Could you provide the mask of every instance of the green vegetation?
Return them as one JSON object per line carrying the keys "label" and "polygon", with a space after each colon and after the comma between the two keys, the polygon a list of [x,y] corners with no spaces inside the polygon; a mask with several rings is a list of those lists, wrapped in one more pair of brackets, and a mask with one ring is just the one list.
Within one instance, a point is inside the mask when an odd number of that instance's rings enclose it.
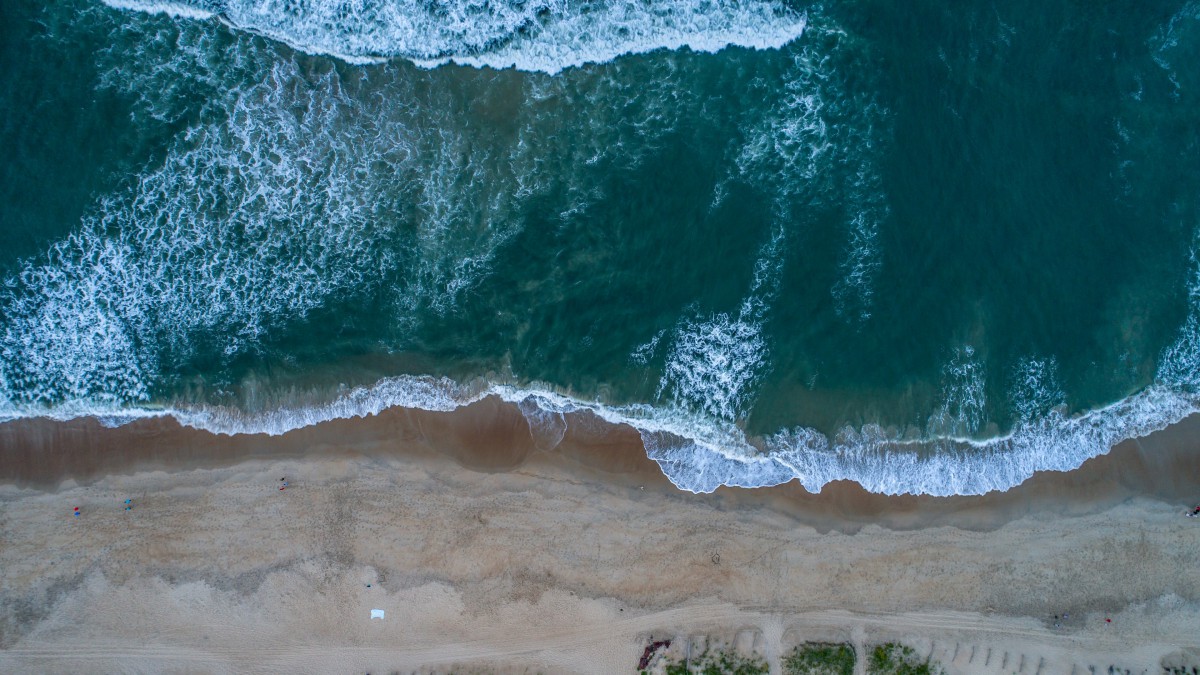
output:
{"label": "green vegetation", "polygon": [[853,675],[856,658],[853,647],[849,644],[807,643],[795,648],[783,661],[783,672],[788,675]]}
{"label": "green vegetation", "polygon": [[868,662],[867,672],[872,675],[939,675],[943,672],[940,667],[926,659],[920,659],[912,648],[896,643],[885,643],[875,647]]}
{"label": "green vegetation", "polygon": [[726,651],[706,651],[686,662],[680,659],[667,664],[665,671],[667,675],[766,675],[770,672],[766,660],[759,657],[747,657]]}

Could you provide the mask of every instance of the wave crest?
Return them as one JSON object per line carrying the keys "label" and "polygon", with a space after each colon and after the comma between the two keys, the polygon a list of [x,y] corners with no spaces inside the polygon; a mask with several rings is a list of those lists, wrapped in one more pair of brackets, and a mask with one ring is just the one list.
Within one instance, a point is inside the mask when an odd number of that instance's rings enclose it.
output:
{"label": "wave crest", "polygon": [[1160,430],[1200,409],[1200,398],[1164,381],[1104,408],[1068,418],[1057,408],[1034,420],[1020,423],[1010,435],[979,441],[940,437],[912,439],[874,425],[843,429],[831,439],[808,427],[786,429],[754,443],[732,422],[701,413],[642,404],[614,405],[578,399],[546,389],[530,389],[500,384],[464,386],[444,378],[401,376],[344,392],[327,403],[250,413],[235,409],[206,406],[161,410],[63,404],[51,409],[0,410],[0,419],[39,415],[65,419],[89,415],[113,425],[152,415],[170,415],[186,426],[223,434],[262,433],[276,435],[329,420],[365,417],[395,406],[447,412],[493,396],[516,406],[528,421],[537,448],[552,449],[563,439],[568,425],[567,414],[586,411],[609,423],[630,425],[639,432],[647,454],[679,489],[705,494],[722,486],[765,487],[796,480],[814,494],[832,481],[853,480],[869,491],[883,494],[976,495],[1013,488],[1040,471],[1071,471],[1091,457],[1106,454],[1116,443]]}
{"label": "wave crest", "polygon": [[450,63],[555,73],[572,66],[609,61],[621,55],[687,47],[697,51],[714,52],[729,46],[776,49],[802,34],[805,16],[773,0],[594,0],[587,2],[560,0],[386,0],[368,3],[351,0],[104,0],[109,6],[195,18],[219,15],[237,28],[259,33],[307,52],[331,55],[359,63],[399,57],[427,67]]}

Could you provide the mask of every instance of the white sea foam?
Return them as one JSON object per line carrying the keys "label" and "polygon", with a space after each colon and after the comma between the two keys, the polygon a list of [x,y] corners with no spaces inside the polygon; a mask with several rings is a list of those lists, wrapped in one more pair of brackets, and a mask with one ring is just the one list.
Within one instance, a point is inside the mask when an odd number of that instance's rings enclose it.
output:
{"label": "white sea foam", "polygon": [[[598,197],[588,172],[604,172],[610,163],[632,169],[676,120],[669,76],[646,85],[602,71],[579,78],[535,78],[525,99],[564,98],[574,102],[552,116],[524,107],[508,129],[473,135],[451,88],[431,85],[414,94],[415,78],[378,76],[379,96],[355,96],[361,71],[344,77],[328,64],[306,68],[262,40],[237,35],[234,49],[215,37],[211,25],[141,20],[116,25],[114,39],[129,52],[101,51],[100,86],[135,96],[134,118],[146,123],[190,121],[164,154],[124,189],[100,199],[73,235],[55,244],[39,259],[29,260],[0,287],[0,403],[14,411],[73,410],[146,401],[177,367],[194,358],[223,360],[254,351],[325,306],[374,295],[394,298],[395,322],[403,328],[425,313],[445,314],[488,273],[497,250],[523,228],[523,200],[554,192],[577,210]],[[617,107],[611,120],[597,114],[598,101]],[[558,150],[545,148],[546,138],[568,139]],[[647,64],[652,76],[670,65]]]}
{"label": "white sea foam", "polygon": [[660,343],[667,333],[667,329],[662,329],[653,335],[649,341],[635,348],[631,354],[630,359],[633,363],[644,366],[648,365],[655,356],[658,351]]}
{"label": "white sea foam", "polygon": [[[886,494],[972,495],[1011,488],[1040,471],[1070,471],[1091,457],[1104,454],[1117,442],[1157,431],[1200,409],[1200,397],[1161,382],[1109,406],[1069,418],[1053,411],[1003,437],[980,441],[957,439],[900,439],[879,427],[847,428],[831,440],[816,431],[802,427],[779,432],[766,439],[763,447],[752,446],[734,423],[676,408],[658,408],[641,404],[618,406],[573,398],[557,392],[500,385],[469,389],[440,378],[396,377],[344,393],[328,404],[256,414],[216,408],[189,408],[165,411],[124,409],[122,422],[149,415],[171,414],[185,425],[218,433],[264,433],[274,435],[332,419],[364,417],[394,406],[449,411],[492,395],[516,405],[528,417],[539,447],[552,448],[567,430],[564,414],[587,410],[611,424],[627,424],[639,430],[649,457],[654,459],[677,487],[694,492],[709,492],[722,485],[761,487],[797,480],[809,491],[817,492],[833,480],[853,480],[870,491]],[[110,415],[112,409],[7,410],[0,418],[45,415],[63,419],[87,414]]]}
{"label": "white sea foam", "polygon": [[[640,432],[648,454],[678,488],[705,493],[724,485],[759,487],[795,480],[814,493],[832,480],[854,480],[870,491],[888,494],[970,495],[1011,488],[1039,471],[1068,471],[1125,439],[1148,435],[1200,409],[1200,265],[1195,265],[1190,284],[1191,310],[1177,340],[1164,351],[1156,381],[1144,390],[1103,408],[1067,418],[1058,406],[1061,396],[1052,360],[1029,359],[1014,370],[1013,395],[1021,409],[1030,411],[1007,436],[981,440],[947,435],[977,428],[982,408],[982,368],[978,353],[965,347],[957,350],[946,366],[944,424],[931,425],[942,431],[915,440],[875,426],[844,429],[832,439],[805,427],[781,431],[753,445],[724,409],[689,409],[687,405],[653,406],[644,404],[616,405],[578,399],[543,387],[524,388],[507,385],[462,386],[448,380],[423,377],[397,377],[341,393],[328,403],[256,413],[200,406],[165,410],[116,407],[112,404],[61,403],[53,407],[8,404],[0,417],[52,416],[60,419],[95,414],[114,424],[145,416],[171,414],[183,424],[219,433],[280,433],[329,420],[371,415],[393,406],[449,411],[493,395],[516,405],[529,421],[538,447],[553,448],[566,434],[568,412],[588,411],[612,424],[628,424]],[[756,291],[773,276],[770,265],[761,266]]]}
{"label": "white sea foam", "polygon": [[831,290],[837,312],[845,319],[862,322],[870,318],[873,306],[875,281],[882,264],[882,256],[878,237],[879,231],[890,215],[887,198],[877,166],[876,148],[881,142],[875,137],[882,134],[879,128],[885,126],[886,115],[876,110],[874,105],[867,105],[859,115],[860,119],[848,130],[851,137],[838,140],[840,146],[853,148],[859,166],[853,175],[841,189],[846,197],[846,240],[838,264],[840,279]]}
{"label": "white sea foam", "polygon": [[831,290],[839,316],[859,323],[871,317],[875,280],[882,263],[877,233],[890,214],[878,168],[878,155],[890,134],[887,113],[875,102],[870,89],[858,82],[868,76],[857,62],[862,45],[816,16],[807,31],[806,41],[795,50],[781,86],[762,92],[762,96],[775,98],[767,113],[752,120],[745,132],[745,141],[734,162],[739,176],[757,186],[766,186],[780,222],[797,222],[811,207],[837,208],[846,223],[846,240],[838,264],[840,277]]}
{"label": "white sea foam", "polygon": [[881,200],[877,191],[857,202],[851,202],[855,211],[849,218],[847,242],[838,265],[841,277],[831,290],[837,312],[844,317],[860,321],[870,318],[874,296],[875,278],[881,266],[881,255],[877,235],[888,211],[879,204]]}
{"label": "white sea foam", "polygon": [[109,6],[197,18],[218,15],[237,28],[260,33],[307,52],[331,55],[359,63],[398,56],[429,67],[451,62],[463,64],[554,73],[573,66],[609,61],[624,54],[685,48],[712,53],[729,46],[777,48],[800,36],[806,22],[803,15],[774,0],[605,0],[600,2],[467,0],[433,3],[416,0],[383,0],[375,3],[358,0],[195,0],[168,2],[157,0],[104,0]]}
{"label": "white sea foam", "polygon": [[[239,44],[233,59],[219,57],[224,47],[198,24],[176,30],[151,24],[120,27],[123,45],[137,45],[138,55],[117,77],[115,65],[99,84],[137,95],[135,114],[154,120],[202,119],[182,132],[159,162],[125,189],[100,199],[73,235],[51,246],[44,258],[28,261],[0,290],[0,401],[15,411],[67,406],[72,401],[103,405],[145,401],[173,367],[196,355],[223,360],[256,350],[265,338],[284,332],[330,302],[346,302],[375,293],[395,296],[398,324],[411,319],[419,309],[444,313],[488,272],[495,251],[521,229],[523,220],[513,213],[522,200],[552,187],[538,147],[527,138],[554,136],[554,124],[587,124],[587,114],[566,120],[522,113],[514,135],[474,139],[449,114],[449,95],[436,88],[422,106],[399,105],[386,96],[354,98],[335,68],[308,69],[256,44]],[[383,85],[401,102],[411,95],[409,79],[397,78]],[[597,143],[637,132],[614,124]],[[186,91],[208,93],[198,104]]]}
{"label": "white sea foam", "polygon": [[1013,371],[1010,397],[1010,403],[1016,418],[1025,423],[1029,423],[1066,404],[1066,395],[1061,386],[1057,359],[1051,358],[1026,358]]}
{"label": "white sea foam", "polygon": [[954,350],[953,356],[943,369],[942,403],[929,418],[926,434],[931,437],[970,437],[979,432],[987,416],[985,368],[983,360],[969,344]]}
{"label": "white sea foam", "polygon": [[[1200,411],[1200,266],[1194,263],[1189,289],[1193,304],[1176,341],[1165,351],[1154,383],[1142,391],[1103,408],[1067,418],[1058,406],[1022,422],[1005,436],[980,441],[942,436],[916,440],[900,437],[879,427],[847,428],[831,440],[809,428],[784,430],[766,439],[763,447],[752,446],[733,422],[679,408],[658,408],[646,405],[615,406],[579,400],[558,393],[501,385],[438,399],[440,406],[459,405],[490,395],[559,415],[585,409],[614,424],[628,424],[639,430],[648,453],[679,488],[695,492],[709,492],[724,484],[755,488],[796,480],[813,493],[834,480],[854,480],[870,491],[887,494],[971,495],[1012,488],[1040,471],[1069,471],[1126,439],[1147,435]],[[979,356],[963,347],[948,364],[948,409],[956,410],[958,418],[973,419],[981,404]],[[1055,406],[1060,397],[1053,362],[1031,359],[1017,370],[1022,375],[1015,387],[1035,407]],[[376,396],[360,394],[350,400],[374,400]]]}
{"label": "white sea foam", "polygon": [[[311,88],[291,88],[298,76],[292,63],[280,62],[267,71],[264,83],[238,93],[227,122],[199,127],[173,147],[163,164],[141,176],[134,189],[104,199],[76,233],[52,247],[45,261],[28,262],[2,295],[6,314],[0,328],[1,368],[22,401],[37,404],[90,398],[113,402],[146,400],[163,362],[177,363],[200,348],[228,357],[248,350],[271,328],[301,319],[332,297],[350,297],[371,287],[364,271],[389,265],[390,250],[373,230],[374,212],[389,199],[377,182],[358,179],[367,173],[353,165],[389,157],[386,153],[347,154],[336,134],[344,108],[330,76],[310,82]],[[391,152],[403,152],[404,137],[385,132],[379,141]]]}
{"label": "white sea foam", "polygon": [[295,408],[282,408],[259,413],[248,414],[234,409],[214,407],[200,407],[178,410],[172,413],[184,425],[226,435],[253,433],[280,435],[292,430],[336,419],[348,419],[364,417],[377,414],[388,408],[397,407],[435,411],[450,411],[478,400],[480,396],[472,396],[469,390],[447,379],[412,377],[385,378],[371,387],[357,387],[340,395],[326,403]]}
{"label": "white sea foam", "polygon": [[1157,380],[1194,394],[1200,394],[1200,229],[1194,235],[1190,255],[1190,263],[1191,271],[1188,283],[1188,295],[1189,311],[1177,340],[1165,350],[1159,361]]}
{"label": "white sea foam", "polygon": [[824,86],[821,78],[834,76],[826,70],[825,60],[815,56],[813,48],[807,46],[794,57],[783,87],[784,94],[766,114],[754,120],[745,131],[746,139],[735,161],[736,172],[749,181],[767,181],[782,216],[789,215],[789,200],[795,197],[797,192],[821,192],[823,171],[838,151],[832,144],[827,97],[838,95]]}
{"label": "white sea foam", "polygon": [[744,417],[753,400],[755,385],[764,373],[769,350],[762,333],[768,305],[775,294],[782,265],[781,249],[785,231],[778,229],[759,254],[750,291],[736,316],[722,312],[701,318],[685,319],[677,327],[659,386],[659,396],[668,395],[675,405],[725,420],[736,420]]}
{"label": "white sea foam", "polygon": [[266,78],[273,58],[250,36],[237,36],[234,45],[223,44],[219,33],[203,22],[155,20],[143,16],[106,12],[97,7],[95,25],[108,27],[107,45],[96,54],[96,63],[99,74],[98,88],[118,91],[135,101],[131,115],[141,124],[151,120],[174,124],[189,118],[209,119],[222,116],[232,105],[241,88],[235,84],[258,84]]}
{"label": "white sea foam", "polygon": [[[586,410],[613,424],[627,424],[639,430],[648,453],[678,488],[707,493],[722,485],[761,487],[796,480],[813,493],[834,480],[853,480],[872,492],[887,494],[971,495],[1012,488],[1040,471],[1069,471],[1126,439],[1148,435],[1200,410],[1200,260],[1194,260],[1189,286],[1190,312],[1175,342],[1164,351],[1154,383],[1142,391],[1103,408],[1068,417],[1063,414],[1056,365],[1052,359],[1028,359],[1015,369],[1014,397],[1025,414],[1009,435],[983,440],[937,435],[914,440],[871,425],[859,429],[845,428],[832,439],[803,426],[770,435],[761,446],[752,445],[733,421],[705,411],[695,412],[679,406],[612,405],[575,398],[547,390],[495,385],[470,390],[427,378],[395,378],[342,397],[317,411],[278,416],[268,426],[259,421],[213,427],[209,420],[191,415],[191,423],[204,428],[279,433],[323,418],[371,414],[393,404],[446,410],[492,395],[518,405],[549,446],[565,434],[565,413]],[[979,353],[965,346],[956,351],[946,368],[944,417],[953,431],[977,429],[983,404],[983,376]],[[756,277],[769,285],[771,266],[763,266]]]}
{"label": "white sea foam", "polygon": [[105,4],[113,8],[136,11],[154,14],[165,14],[176,17],[198,20],[203,20],[211,18],[216,15],[216,11],[202,8],[204,3],[190,4],[183,2],[175,2],[156,0],[103,0]]}
{"label": "white sea foam", "polygon": [[[1028,359],[1018,368],[1014,396],[1039,413],[1023,419],[1009,435],[983,440],[936,436],[913,440],[871,425],[858,429],[847,428],[832,439],[805,427],[782,431],[766,439],[762,447],[751,445],[733,422],[675,407],[664,408],[641,405],[614,406],[572,398],[558,393],[498,385],[436,398],[441,410],[492,395],[559,415],[585,409],[614,424],[628,424],[639,430],[648,453],[679,488],[695,492],[709,492],[724,484],[755,488],[795,480],[814,493],[833,480],[854,480],[870,491],[887,494],[971,495],[1012,488],[1040,471],[1070,471],[1094,456],[1106,454],[1115,444],[1165,428],[1200,409],[1200,239],[1193,248],[1189,313],[1175,342],[1163,351],[1155,381],[1142,391],[1107,406],[1070,417],[1063,416],[1056,364],[1050,359]],[[951,418],[974,420],[982,406],[982,370],[977,352],[964,346],[947,365],[947,407]],[[387,386],[404,390],[415,380],[406,377]],[[376,400],[380,396],[360,394],[350,400]],[[770,282],[769,267],[765,267],[760,280]],[[416,389],[427,390],[429,380]],[[443,392],[451,387],[442,380]]]}
{"label": "white sea foam", "polygon": [[1151,56],[1157,65],[1166,73],[1172,88],[1172,97],[1178,101],[1181,97],[1185,86],[1179,78],[1191,76],[1190,67],[1194,63],[1197,40],[1200,36],[1200,2],[1187,2],[1150,39],[1149,44]]}
{"label": "white sea foam", "polygon": [[[262,68],[262,82],[231,94],[226,114],[214,122],[191,128],[174,144],[161,164],[147,171],[130,189],[102,199],[75,234],[53,246],[44,260],[28,262],[2,293],[4,316],[0,324],[0,366],[8,382],[9,398],[34,406],[74,400],[125,402],[146,400],[165,363],[180,363],[198,351],[226,358],[254,349],[265,334],[304,317],[333,298],[347,300],[375,289],[382,279],[379,272],[396,266],[389,232],[377,226],[380,214],[396,208],[401,189],[372,169],[380,165],[401,165],[410,155],[411,139],[404,121],[377,116],[344,97],[334,72],[305,76],[292,62],[279,61]],[[341,130],[351,128],[361,135],[348,144]]]}
{"label": "white sea foam", "polygon": [[666,392],[676,404],[699,410],[723,419],[736,419],[743,416],[749,406],[753,387],[760,376],[768,351],[760,323],[741,317],[732,317],[725,313],[720,313],[701,320],[686,320],[677,329],[672,350],[665,367],[660,392]]}

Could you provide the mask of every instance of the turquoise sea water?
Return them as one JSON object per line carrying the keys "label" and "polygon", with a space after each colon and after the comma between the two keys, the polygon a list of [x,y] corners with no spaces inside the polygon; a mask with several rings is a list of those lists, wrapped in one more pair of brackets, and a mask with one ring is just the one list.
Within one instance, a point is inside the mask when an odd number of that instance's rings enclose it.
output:
{"label": "turquoise sea water", "polygon": [[1070,469],[1122,439],[1149,432],[1200,408],[1200,248],[1200,4],[1193,2],[1088,3],[851,1],[834,3],[686,0],[547,2],[179,0],[7,1],[0,13],[0,415],[101,416],[113,422],[164,412],[217,432],[279,431],[333,417],[364,414],[395,404],[447,410],[490,393],[514,402],[552,444],[566,411],[584,408],[640,428],[649,453],[682,489],[800,481],[810,489],[847,477],[875,491],[966,494],[1010,487],[1039,469]]}

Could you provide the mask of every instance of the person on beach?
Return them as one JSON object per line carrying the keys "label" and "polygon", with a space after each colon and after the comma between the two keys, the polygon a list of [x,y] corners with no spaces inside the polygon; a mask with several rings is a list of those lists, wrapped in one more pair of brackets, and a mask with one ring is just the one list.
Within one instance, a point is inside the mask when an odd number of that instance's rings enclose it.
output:
{"label": "person on beach", "polygon": [[1200,505],[1196,505],[1187,515],[1190,517],[1197,517],[1200,513]]}

